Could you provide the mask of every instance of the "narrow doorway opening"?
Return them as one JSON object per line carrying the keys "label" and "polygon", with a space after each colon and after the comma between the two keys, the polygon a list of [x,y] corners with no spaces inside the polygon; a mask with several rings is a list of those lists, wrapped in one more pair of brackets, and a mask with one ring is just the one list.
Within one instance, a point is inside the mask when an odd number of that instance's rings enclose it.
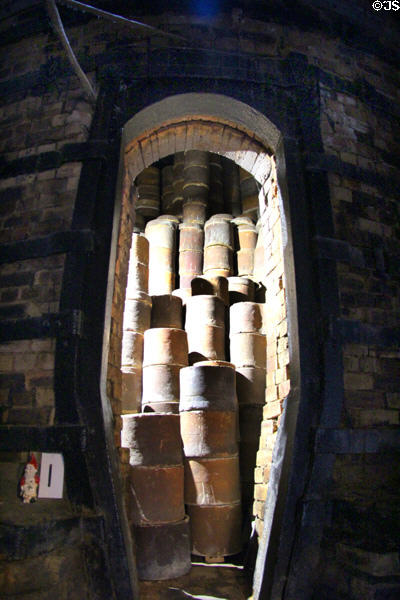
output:
{"label": "narrow doorway opening", "polygon": [[[127,499],[128,521],[137,509],[137,497],[132,510],[132,494],[138,494],[132,479],[132,450],[124,439],[124,424],[133,414],[179,414],[179,403],[173,383],[182,368],[189,370],[203,361],[214,361],[217,369],[232,369],[235,373],[235,392],[237,423],[236,437],[239,475],[240,523],[239,543],[225,554],[213,556],[215,545],[211,544],[211,551],[192,552],[192,561],[205,565],[217,559],[222,569],[234,562],[238,569],[254,563],[254,540],[262,534],[264,510],[272,452],[283,401],[289,390],[289,358],[282,242],[282,225],[274,156],[258,141],[239,129],[201,119],[158,127],[158,152],[143,161],[145,147],[154,146],[154,133],[126,147],[124,172],[121,182],[122,209],[119,231],[108,376],[108,390],[116,419],[116,443],[119,449]],[[183,331],[189,339],[187,363],[172,362],[156,382],[157,363],[148,358],[157,353],[155,336],[144,331],[160,328]],[[213,474],[204,464],[210,457],[190,457],[186,458],[185,487],[192,483],[197,500],[200,486],[209,488]],[[142,237],[149,244],[150,260],[147,264],[147,296],[129,297],[129,285],[143,277]],[[223,309],[223,323],[214,322],[219,308],[201,308],[201,298],[215,296]],[[201,160],[208,164],[207,204],[205,210],[197,191],[205,168]],[[237,492],[222,490],[216,505],[230,508],[237,503]],[[179,197],[180,171],[184,171],[186,162],[186,188],[192,184],[192,203],[188,202],[188,193]],[[160,153],[162,137],[174,137],[174,152]],[[213,458],[233,465],[235,450]],[[141,594],[155,593],[155,583],[143,583]],[[177,302],[166,297],[176,298],[181,306],[181,319],[172,313]],[[161,321],[169,310],[177,322]],[[146,338],[153,341],[144,363]],[[185,240],[196,238],[198,246],[185,246]],[[213,504],[207,494],[200,510]],[[195,465],[187,478],[188,463],[195,458]],[[179,355],[179,334],[172,343]],[[138,524],[130,523],[138,545],[137,532]],[[224,330],[222,346],[217,338],[222,326]],[[132,323],[141,319],[140,330],[135,331]],[[195,586],[189,593],[206,592]],[[211,321],[202,321],[202,310]],[[217,472],[215,481],[224,481]],[[178,137],[184,141],[179,148]]]}

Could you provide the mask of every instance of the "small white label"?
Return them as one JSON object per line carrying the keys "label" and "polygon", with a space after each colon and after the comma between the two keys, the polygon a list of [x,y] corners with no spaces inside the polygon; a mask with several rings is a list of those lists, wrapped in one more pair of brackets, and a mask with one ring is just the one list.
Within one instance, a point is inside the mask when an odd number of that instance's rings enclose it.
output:
{"label": "small white label", "polygon": [[64,463],[62,454],[54,453],[42,453],[41,457],[40,480],[38,498],[62,498],[63,494],[64,470]]}

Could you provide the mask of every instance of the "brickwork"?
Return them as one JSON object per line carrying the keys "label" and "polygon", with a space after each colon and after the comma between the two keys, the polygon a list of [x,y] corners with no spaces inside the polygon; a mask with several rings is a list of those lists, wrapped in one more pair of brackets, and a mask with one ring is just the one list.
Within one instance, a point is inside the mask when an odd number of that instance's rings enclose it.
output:
{"label": "brickwork", "polygon": [[0,374],[1,420],[3,424],[34,425],[51,425],[54,421],[54,402],[53,379],[55,342],[51,339],[46,340],[25,340],[0,345]]}
{"label": "brickwork", "polygon": [[259,234],[262,238],[265,251],[264,269],[262,275],[262,282],[266,289],[265,300],[264,326],[267,339],[265,407],[264,405],[259,448],[255,473],[255,499],[253,512],[256,519],[256,530],[260,537],[262,533],[264,514],[272,454],[282,408],[282,403],[289,393],[290,387],[288,339],[287,330],[287,319],[282,239],[282,225],[278,194],[275,163],[273,162],[270,176],[266,185],[267,193],[265,201],[261,203],[262,209]]}
{"label": "brickwork", "polygon": [[57,169],[19,176],[2,180],[0,184],[0,197],[5,200],[2,202],[1,233],[0,239],[1,243],[8,243],[32,237],[39,237],[53,232],[66,230],[70,227],[75,195],[81,169],[81,163],[68,163]]}
{"label": "brickwork", "polygon": [[[24,340],[2,344],[0,348],[0,362],[2,423],[10,424],[26,424],[51,425],[54,420],[54,401],[53,380],[55,339],[46,340]],[[11,319],[37,317],[58,311],[65,256],[61,254],[52,257],[34,259],[5,264],[0,267],[0,291],[2,303],[0,310],[2,319]]]}
{"label": "brickwork", "polygon": [[166,156],[194,148],[208,151],[210,147],[217,149],[219,153],[234,161],[254,176],[258,180],[263,183],[265,178],[263,163],[268,154],[262,145],[251,132],[235,124],[218,122],[206,115],[202,117],[193,117],[185,123],[170,124],[157,127],[151,133],[147,132],[127,145],[125,158],[126,166],[132,178],[136,177],[142,170]]}
{"label": "brickwork", "polygon": [[[27,94],[10,93],[3,101],[0,111],[0,122],[2,133],[0,144],[3,159],[7,161],[26,160],[27,167],[37,156],[61,151],[66,144],[82,142],[87,139],[94,108],[84,97],[75,79],[70,76],[58,80],[57,84],[51,85],[52,73],[43,71],[42,87]],[[33,172],[2,178],[0,182],[0,243],[5,244],[40,238],[70,229],[75,199],[81,171],[82,162],[67,162],[52,169],[41,169],[39,163]],[[55,339],[42,340],[25,340],[1,345],[2,409],[2,422],[9,424],[26,424],[51,425],[54,420],[54,402],[53,379]],[[3,319],[17,319],[41,316],[59,311],[60,297],[65,259],[65,253],[46,257],[14,261],[0,266],[0,314]],[[39,68],[52,56],[55,70],[57,60],[54,54],[55,46],[51,35],[36,37],[8,47],[6,58],[2,60],[2,82],[27,75]]]}
{"label": "brickwork", "polygon": [[114,417],[115,433],[115,442],[121,457],[122,462],[127,463],[129,451],[120,447],[121,443],[120,437],[122,424],[121,419],[121,358],[123,313],[125,301],[125,294],[129,264],[129,255],[134,222],[134,199],[132,193],[131,178],[126,174],[122,183],[121,196],[121,213],[118,236],[116,255],[114,283],[112,306],[110,334],[110,342],[108,358],[107,387],[107,394],[110,401]]}
{"label": "brickwork", "polygon": [[[398,151],[398,126],[389,112],[376,111],[351,93],[340,93],[322,86],[321,95],[323,110],[321,126],[326,152],[374,175],[366,183],[347,177],[331,174],[329,180],[336,237],[352,244],[352,259],[337,265],[341,310],[343,317],[371,325],[391,328],[399,326],[399,289],[398,264],[400,253],[400,241],[398,228],[399,214],[395,190],[382,188],[381,175],[397,182],[400,174],[395,156]],[[397,501],[394,491],[398,485],[398,470],[393,468],[393,453],[374,455],[347,455],[336,459],[331,495],[336,516],[324,542],[324,566],[320,585],[353,599],[396,597],[400,567],[383,567],[378,576],[377,565],[386,565],[391,559],[390,551],[399,535]],[[342,415],[342,426],[353,428],[390,428],[399,426],[399,403],[396,385],[400,366],[398,349],[367,344],[346,344],[343,349],[344,405]],[[393,99],[397,96],[390,82],[389,69],[377,61],[365,58],[357,63],[358,70],[369,83],[377,85],[382,93]],[[378,534],[371,523],[379,523],[385,533]]]}

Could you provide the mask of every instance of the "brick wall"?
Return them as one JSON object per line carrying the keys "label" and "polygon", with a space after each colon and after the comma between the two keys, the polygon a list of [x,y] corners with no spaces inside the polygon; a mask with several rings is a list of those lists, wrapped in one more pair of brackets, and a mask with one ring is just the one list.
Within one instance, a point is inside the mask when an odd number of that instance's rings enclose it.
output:
{"label": "brick wall", "polygon": [[259,234],[263,240],[263,246],[265,250],[265,258],[262,281],[266,289],[265,302],[264,327],[267,339],[266,382],[265,405],[263,411],[263,420],[261,428],[260,442],[255,473],[255,499],[253,511],[256,518],[256,528],[258,535],[262,535],[266,497],[267,493],[272,453],[282,411],[282,402],[289,395],[290,386],[288,336],[282,239],[282,223],[279,202],[276,173],[275,162],[273,161],[267,188],[268,190],[265,200],[261,203],[262,209]]}
{"label": "brick wall", "polygon": [[[321,86],[322,115],[321,126],[326,152],[362,170],[364,177],[347,177],[336,174],[328,176],[334,217],[335,237],[351,245],[351,259],[337,264],[341,317],[370,325],[391,328],[399,326],[399,274],[396,266],[400,257],[399,214],[396,190],[382,180],[399,181],[398,146],[398,123],[393,113],[398,95],[393,86],[395,72],[380,61],[364,56],[354,61],[354,75],[349,77],[354,82],[360,75],[367,84],[376,85],[388,105],[386,112],[369,101],[363,101],[354,93],[346,93]],[[382,454],[348,454],[336,458],[331,496],[333,504],[333,522],[325,535],[323,569],[327,589],[339,591],[345,597],[363,600],[367,598],[394,597],[398,592],[399,565],[389,551],[394,549],[399,532],[396,491],[399,481],[398,470],[393,468],[394,453],[390,450]],[[399,427],[399,400],[396,385],[400,371],[400,355],[397,348],[384,343],[347,343],[343,347],[344,404],[342,414],[342,427],[367,429]],[[331,71],[338,72],[340,68],[334,64]],[[377,564],[383,565],[377,573]]]}
{"label": "brick wall", "polygon": [[[45,65],[56,67],[56,61],[51,61],[55,45],[50,34],[28,38],[8,47],[1,55],[1,81],[4,91],[0,108],[2,176],[0,183],[0,243],[7,254],[12,254],[17,243],[43,240],[42,248],[51,247],[47,240],[70,229],[82,163],[75,160],[57,160],[66,145],[86,141],[93,112],[74,77],[64,74],[57,78]],[[25,510],[17,496],[17,486],[29,453],[0,451],[2,521],[0,527],[2,536],[0,595],[27,594],[36,593],[42,597],[87,597],[87,572],[81,569],[92,551],[93,565],[98,559],[98,549],[90,531],[80,534],[81,523],[65,496],[63,500],[39,502]],[[2,425],[50,427],[55,424],[54,370],[56,338],[32,339],[24,339],[0,344],[0,409]],[[58,313],[66,258],[65,252],[46,255],[46,250],[43,256],[7,261],[0,264],[0,317],[8,322],[45,317]],[[42,76],[37,87],[18,91],[12,84],[19,78],[29,78],[42,68]],[[40,447],[30,448],[40,460]],[[23,545],[14,542],[21,536],[25,539]],[[54,163],[52,168],[45,168],[49,160]],[[41,525],[46,531],[43,541]]]}
{"label": "brick wall", "polygon": [[123,313],[125,301],[125,294],[129,264],[129,255],[134,222],[134,203],[132,193],[132,181],[126,173],[122,183],[120,200],[121,208],[116,256],[110,332],[110,342],[108,358],[107,385],[107,394],[111,404],[114,420],[115,442],[123,464],[127,464],[129,459],[129,450],[121,447],[121,429],[122,425],[121,416],[121,360]]}
{"label": "brick wall", "polygon": [[[9,91],[0,108],[0,124],[2,133],[0,144],[3,159],[13,164],[20,174],[1,178],[0,184],[0,243],[5,244],[46,237],[55,233],[69,231],[81,169],[81,162],[66,162],[52,169],[32,168],[34,160],[45,153],[60,153],[66,144],[86,141],[94,107],[85,98],[76,80],[70,76],[59,79],[51,85],[52,73],[43,73],[42,87],[25,93]],[[55,339],[43,340],[26,340],[1,345],[1,372],[4,403],[2,413],[3,423],[49,425],[54,421],[53,378]],[[14,261],[0,266],[0,316],[5,319],[35,317],[58,312],[65,259],[65,253],[41,258]],[[56,46],[51,34],[28,39],[9,47],[2,61],[2,82],[12,81],[40,68],[53,55]],[[24,163],[29,173],[24,174]]]}

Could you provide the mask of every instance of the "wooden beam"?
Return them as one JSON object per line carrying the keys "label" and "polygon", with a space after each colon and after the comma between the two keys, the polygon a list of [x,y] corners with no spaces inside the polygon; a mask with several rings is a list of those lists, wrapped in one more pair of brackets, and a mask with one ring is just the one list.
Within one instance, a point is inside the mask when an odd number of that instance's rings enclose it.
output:
{"label": "wooden beam", "polygon": [[17,425],[0,425],[0,451],[17,451],[15,452],[35,450],[39,452],[70,452],[72,448],[79,449],[84,452],[86,445],[86,429],[80,425],[57,425],[45,427],[41,427]]}
{"label": "wooden beam", "polygon": [[23,157],[8,161],[2,158],[0,164],[0,177],[4,179],[11,177],[44,171],[52,169],[57,169],[64,164],[70,162],[81,162],[86,159],[98,159],[107,160],[111,150],[111,144],[104,140],[98,140],[85,142],[65,144],[60,151],[54,151],[39,153],[31,156]]}
{"label": "wooden beam", "polygon": [[400,178],[395,176],[389,177],[373,171],[362,168],[347,162],[342,161],[334,155],[327,154],[320,152],[311,152],[306,154],[306,170],[312,173],[321,172],[334,173],[347,178],[356,180],[381,190],[390,196],[397,197],[398,190],[400,183]]}
{"label": "wooden beam", "polygon": [[7,244],[0,245],[0,264],[3,264],[40,257],[44,257],[72,251],[85,252],[89,252],[93,251],[95,242],[93,232],[89,230],[71,230],[67,231],[54,233],[47,236],[34,239],[23,240]]}
{"label": "wooden beam", "polygon": [[45,314],[39,317],[31,317],[12,320],[4,320],[0,324],[0,343],[29,339],[40,339],[52,337],[64,337],[74,335],[79,337],[82,333],[83,319],[82,311],[76,310],[71,310],[58,313],[51,313]]}
{"label": "wooden beam", "polygon": [[397,348],[400,344],[400,327],[392,327],[378,326],[356,320],[335,318],[331,320],[330,327],[333,338],[338,339],[343,343],[360,344],[366,344],[391,348]]}
{"label": "wooden beam", "polygon": [[394,429],[385,428],[365,429],[337,429],[321,428],[316,431],[315,451],[320,454],[372,454],[389,452],[400,449],[400,431],[398,428]]}

